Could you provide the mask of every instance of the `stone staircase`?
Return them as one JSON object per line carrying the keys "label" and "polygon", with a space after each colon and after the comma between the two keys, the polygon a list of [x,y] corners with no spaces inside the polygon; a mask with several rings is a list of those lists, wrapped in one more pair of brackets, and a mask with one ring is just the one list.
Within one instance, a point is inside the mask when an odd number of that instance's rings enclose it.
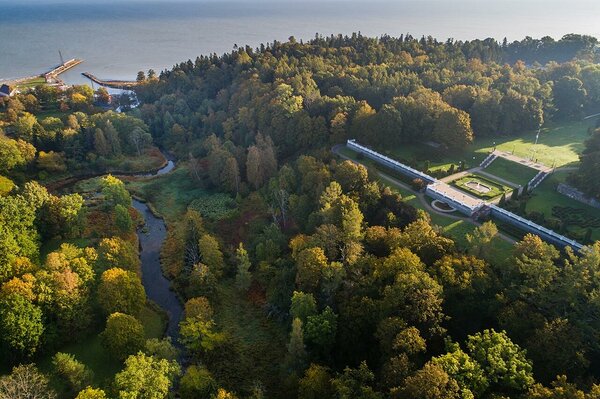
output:
{"label": "stone staircase", "polygon": [[546,177],[549,176],[549,173],[542,171],[541,171],[528,183],[528,187],[530,191],[534,189],[539,186]]}
{"label": "stone staircase", "polygon": [[492,162],[498,158],[498,156],[493,152],[489,154],[480,165],[480,167],[484,169],[488,167]]}

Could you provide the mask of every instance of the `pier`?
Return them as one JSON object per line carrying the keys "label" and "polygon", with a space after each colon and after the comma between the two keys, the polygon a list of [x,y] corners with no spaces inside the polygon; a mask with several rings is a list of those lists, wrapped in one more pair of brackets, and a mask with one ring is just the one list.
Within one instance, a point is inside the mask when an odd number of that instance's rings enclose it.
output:
{"label": "pier", "polygon": [[97,77],[89,72],[83,72],[82,75],[89,79],[93,82],[101,86],[117,89],[131,89],[139,84],[139,82],[135,81],[111,80],[103,80]]}
{"label": "pier", "polygon": [[69,70],[82,63],[84,61],[80,59],[71,59],[65,62],[64,62],[43,75],[47,83],[57,83],[61,80],[57,77],[61,74]]}
{"label": "pier", "polygon": [[43,78],[47,84],[60,85],[64,85],[64,82],[58,77],[63,73],[69,70],[82,63],[84,61],[80,59],[70,59],[69,61],[63,62],[49,71],[41,74],[32,76],[10,79],[0,80],[0,82],[8,85],[15,86],[26,84],[29,82]]}

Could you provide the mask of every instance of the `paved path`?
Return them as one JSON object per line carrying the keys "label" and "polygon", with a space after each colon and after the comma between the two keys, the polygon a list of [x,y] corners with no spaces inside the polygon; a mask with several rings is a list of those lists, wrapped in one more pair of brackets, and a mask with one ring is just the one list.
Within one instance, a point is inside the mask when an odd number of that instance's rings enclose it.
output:
{"label": "paved path", "polygon": [[[380,178],[386,181],[402,188],[414,194],[426,211],[432,213],[443,216],[456,221],[465,221],[465,222],[478,227],[483,224],[470,218],[460,216],[441,212],[432,207],[429,201],[423,193],[415,191],[411,186],[395,178],[390,176],[383,172],[377,170],[377,173]],[[340,152],[340,149],[346,146],[339,143],[332,148],[333,153],[342,158],[361,165],[362,163],[345,155]],[[504,234],[499,232],[498,237],[514,245],[517,241],[510,237]]]}
{"label": "paved path", "polygon": [[468,175],[473,172],[476,168],[464,171],[453,174],[440,179],[439,180],[443,182],[447,183],[451,182]]}

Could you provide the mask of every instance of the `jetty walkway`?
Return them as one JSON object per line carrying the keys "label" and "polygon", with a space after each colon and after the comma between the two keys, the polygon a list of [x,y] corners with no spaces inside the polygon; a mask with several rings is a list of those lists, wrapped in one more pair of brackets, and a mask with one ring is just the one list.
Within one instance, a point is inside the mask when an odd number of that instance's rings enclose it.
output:
{"label": "jetty walkway", "polygon": [[118,89],[130,89],[138,85],[140,83],[136,81],[110,80],[104,80],[97,77],[89,72],[83,72],[82,75],[99,85],[111,88]]}

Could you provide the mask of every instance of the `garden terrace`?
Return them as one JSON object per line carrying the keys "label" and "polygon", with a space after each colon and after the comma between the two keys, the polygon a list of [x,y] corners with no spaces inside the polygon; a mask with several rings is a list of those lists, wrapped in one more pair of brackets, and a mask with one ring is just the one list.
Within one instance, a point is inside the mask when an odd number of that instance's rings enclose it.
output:
{"label": "garden terrace", "polygon": [[500,196],[510,191],[511,189],[485,177],[474,174],[470,174],[460,178],[451,182],[452,185],[478,198],[486,200],[491,200]]}

